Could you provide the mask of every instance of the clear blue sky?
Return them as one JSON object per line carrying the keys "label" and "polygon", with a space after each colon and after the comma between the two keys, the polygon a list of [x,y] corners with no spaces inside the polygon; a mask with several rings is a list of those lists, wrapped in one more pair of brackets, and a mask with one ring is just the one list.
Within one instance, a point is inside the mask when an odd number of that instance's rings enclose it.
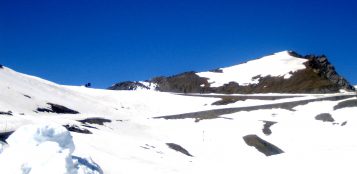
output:
{"label": "clear blue sky", "polygon": [[76,85],[92,82],[94,87],[105,88],[118,81],[131,80],[143,80],[160,75],[170,75],[189,70],[201,71],[235,64],[268,54],[284,50],[295,50],[302,54],[326,54],[339,72],[351,82],[357,85],[357,1],[353,0],[244,0],[204,0],[200,1],[188,0],[117,0],[110,1],[100,0],[0,0],[0,63],[21,72],[41,77],[61,84]]}

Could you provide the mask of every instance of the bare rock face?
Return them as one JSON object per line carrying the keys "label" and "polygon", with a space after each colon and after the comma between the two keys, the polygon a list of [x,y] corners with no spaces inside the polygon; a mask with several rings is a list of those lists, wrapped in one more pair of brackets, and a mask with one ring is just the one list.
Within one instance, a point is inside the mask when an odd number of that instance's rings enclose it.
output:
{"label": "bare rock face", "polygon": [[183,154],[188,156],[193,157],[193,155],[192,155],[185,149],[181,146],[177,144],[173,143],[166,143],[167,146],[172,149]]}
{"label": "bare rock face", "polygon": [[306,67],[311,69],[322,78],[326,79],[330,82],[331,86],[334,86],[340,89],[351,90],[355,90],[353,86],[348,83],[348,81],[338,74],[335,69],[333,65],[330,63],[325,55],[319,56],[309,55],[304,57],[308,59],[308,62],[305,63]]}
{"label": "bare rock face", "polygon": [[247,135],[243,137],[243,139],[248,146],[250,146],[254,147],[260,152],[267,156],[270,156],[280,154],[285,152],[276,146],[262,139],[256,135]]}
{"label": "bare rock face", "polygon": [[209,91],[205,91],[207,85],[208,86],[209,86],[208,81],[206,78],[199,77],[195,72],[191,71],[192,72],[187,72],[180,74],[168,77],[162,77],[164,76],[153,78],[152,82],[157,84],[158,85],[157,90],[165,92],[174,92],[193,93],[200,93],[207,92]]}
{"label": "bare rock face", "polygon": [[325,122],[334,122],[335,121],[331,114],[327,113],[322,113],[318,115],[314,118],[317,120],[319,120]]}
{"label": "bare rock face", "polygon": [[122,82],[112,85],[114,86],[112,86],[107,89],[114,90],[135,90],[139,88],[148,89],[150,88],[141,83],[136,81],[124,81],[126,82]]}
{"label": "bare rock face", "polygon": [[[223,93],[228,94],[239,93],[243,94],[258,93],[333,93],[338,92],[342,89],[349,91],[354,91],[355,89],[348,81],[339,75],[332,64],[328,61],[327,57],[323,55],[319,56],[311,55],[303,56],[290,50],[289,54],[294,57],[308,59],[305,63],[306,68],[295,72],[291,72],[291,77],[287,79],[283,77],[277,77],[267,76],[263,77],[259,76],[252,77],[260,83],[247,85],[243,86],[233,81],[218,87],[211,87],[207,78],[200,77],[195,72],[191,71],[168,77],[160,76],[148,81],[157,85],[156,90],[164,92],[193,93]],[[119,90],[134,90],[140,87],[150,89],[139,82],[123,82],[114,85],[108,89]],[[210,71],[216,73],[222,73],[222,70],[218,68]]]}
{"label": "bare rock face", "polygon": [[37,112],[45,112],[61,114],[79,114],[79,112],[68,108],[64,106],[56,104],[50,103],[46,103],[51,107],[49,108],[37,108]]}
{"label": "bare rock face", "polygon": [[333,109],[336,110],[342,109],[345,108],[353,107],[357,107],[357,99],[351,99],[353,100],[348,100],[340,102],[336,105],[335,105]]}

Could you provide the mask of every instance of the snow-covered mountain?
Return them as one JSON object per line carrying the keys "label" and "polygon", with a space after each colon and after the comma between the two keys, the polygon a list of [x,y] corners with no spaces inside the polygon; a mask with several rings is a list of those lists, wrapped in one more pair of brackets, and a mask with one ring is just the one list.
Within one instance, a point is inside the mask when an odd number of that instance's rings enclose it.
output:
{"label": "snow-covered mountain", "polygon": [[[357,120],[354,114],[357,110],[357,98],[355,92],[340,92],[325,94],[284,94],[280,93],[260,94],[227,94],[173,93],[150,90],[109,90],[60,85],[43,79],[23,74],[2,66],[0,70],[0,138],[8,143],[0,143],[0,165],[1,173],[101,173],[109,174],[128,173],[272,173],[355,173],[355,162],[357,155],[357,140],[355,140],[357,125]],[[312,61],[283,56],[275,63],[275,67],[284,62],[290,66],[287,70],[277,70],[273,72],[262,70],[246,73],[250,76],[261,75],[274,75],[283,79],[291,79],[304,67],[299,64]],[[216,76],[208,72],[195,74],[213,85],[225,84],[231,73],[258,61],[268,61],[272,57],[267,57],[244,64],[220,69],[225,77]],[[236,79],[236,83],[257,83],[248,78]],[[144,86],[156,88],[154,83],[147,82]],[[287,53],[279,53],[272,56],[285,55]],[[295,63],[288,63],[293,58]]]}
{"label": "snow-covered mountain", "polygon": [[339,76],[332,64],[330,64],[325,55],[317,56],[312,55],[302,56],[295,52],[291,51],[283,51],[274,54],[233,66],[224,68],[220,68],[205,72],[188,72],[168,77],[157,77],[144,82],[123,82],[115,84],[108,89],[120,90],[153,89],[168,92],[182,92],[189,93],[193,92],[208,93],[277,93],[281,92],[288,93],[332,93],[341,90],[346,90],[353,91],[354,87],[349,84],[343,77]]}

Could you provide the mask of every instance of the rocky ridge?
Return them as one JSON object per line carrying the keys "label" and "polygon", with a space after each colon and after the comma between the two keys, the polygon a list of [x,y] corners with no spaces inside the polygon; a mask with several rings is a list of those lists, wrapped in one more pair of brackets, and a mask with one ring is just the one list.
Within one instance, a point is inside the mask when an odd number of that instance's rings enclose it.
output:
{"label": "rocky ridge", "polygon": [[[303,65],[307,68],[289,73],[292,77],[288,78],[284,78],[284,76],[261,76],[259,75],[252,78],[252,80],[258,80],[256,84],[241,85],[234,81],[234,79],[230,82],[218,87],[212,87],[208,78],[201,77],[194,71],[187,72],[167,77],[163,76],[155,77],[150,80],[143,82],[137,81],[131,82],[129,81],[117,83],[108,89],[114,90],[134,90],[138,88],[145,89],[151,89],[144,84],[145,83],[156,84],[156,90],[164,92],[193,93],[223,93],[228,94],[239,93],[243,94],[258,93],[331,93],[338,92],[341,90],[354,91],[355,89],[346,79],[339,75],[332,64],[330,63],[325,55],[318,56],[314,55],[309,55],[303,56],[293,51],[289,51],[288,54],[293,57],[305,59],[307,60]],[[209,71],[215,73],[222,73],[222,70],[220,68]]]}

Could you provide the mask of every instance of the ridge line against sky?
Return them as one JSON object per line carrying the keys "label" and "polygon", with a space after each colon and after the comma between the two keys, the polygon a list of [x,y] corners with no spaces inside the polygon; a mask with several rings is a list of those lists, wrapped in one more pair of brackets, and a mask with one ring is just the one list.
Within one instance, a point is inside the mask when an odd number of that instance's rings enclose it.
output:
{"label": "ridge line against sky", "polygon": [[230,66],[277,52],[285,50],[294,50],[301,54],[325,54],[336,68],[338,72],[353,84],[357,84],[357,43],[357,23],[355,19],[357,15],[357,2],[352,0],[323,0],[310,1],[306,0],[236,1],[223,0],[219,1],[207,0],[175,0],[169,1],[159,0],[149,1],[139,0],[103,1],[95,0],[91,1],[81,0],[72,1],[66,0],[61,1],[51,0],[1,0],[0,5],[0,63],[22,73],[33,75],[61,84],[74,85],[80,85],[90,82],[97,88],[106,88],[116,82],[128,80],[143,80],[162,75],[171,75],[187,71],[204,71],[220,67]]}

